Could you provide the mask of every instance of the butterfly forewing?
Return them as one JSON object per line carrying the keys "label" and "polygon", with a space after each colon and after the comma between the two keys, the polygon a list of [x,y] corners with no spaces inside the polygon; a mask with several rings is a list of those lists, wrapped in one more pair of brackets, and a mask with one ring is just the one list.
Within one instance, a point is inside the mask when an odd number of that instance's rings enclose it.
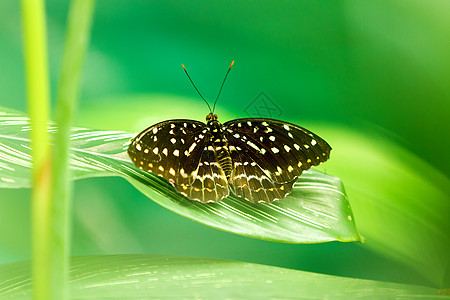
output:
{"label": "butterfly forewing", "polygon": [[166,179],[174,186],[174,183],[183,184],[191,184],[194,179],[196,171],[206,143],[206,125],[202,122],[191,120],[169,120],[154,125],[141,132],[132,141],[128,149],[129,156],[137,167],[161,176]]}
{"label": "butterfly forewing", "polygon": [[238,119],[227,122],[223,124],[226,135],[230,145],[234,145],[239,152],[245,155],[245,159],[252,159],[265,174],[276,183],[284,183],[291,182],[297,178],[305,170],[327,160],[329,156],[331,148],[324,140],[311,132],[303,128],[296,125],[271,119],[257,118],[249,118],[245,119]]}

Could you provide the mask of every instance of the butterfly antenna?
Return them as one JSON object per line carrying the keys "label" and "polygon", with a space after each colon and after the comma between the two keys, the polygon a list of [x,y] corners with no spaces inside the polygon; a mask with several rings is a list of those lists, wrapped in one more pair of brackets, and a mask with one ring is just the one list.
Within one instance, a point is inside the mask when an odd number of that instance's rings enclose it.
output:
{"label": "butterfly antenna", "polygon": [[183,63],[182,66],[187,76],[197,92],[207,105],[211,113],[214,112],[211,109],[210,105],[209,104],[204,98],[201,94],[200,92],[195,85],[188,73]]}
{"label": "butterfly antenna", "polygon": [[212,112],[214,112],[215,108],[217,102],[223,87],[227,77],[234,63],[234,59],[231,63],[231,64],[225,76],[219,91],[213,106],[213,108]]}

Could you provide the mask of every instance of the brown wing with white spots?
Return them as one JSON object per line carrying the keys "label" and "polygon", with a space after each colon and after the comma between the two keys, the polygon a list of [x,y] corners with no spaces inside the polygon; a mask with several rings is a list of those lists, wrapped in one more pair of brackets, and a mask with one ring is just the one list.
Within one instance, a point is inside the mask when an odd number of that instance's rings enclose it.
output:
{"label": "brown wing with white spots", "polygon": [[237,194],[253,202],[268,202],[285,197],[292,189],[293,185],[302,172],[329,159],[331,147],[322,139],[310,131],[296,125],[272,119],[254,118],[247,118],[229,121],[223,124],[229,144],[234,169],[232,177],[232,184]]}
{"label": "brown wing with white spots", "polygon": [[220,166],[215,156],[212,146],[208,143],[204,146],[201,158],[197,167],[192,176],[193,180],[191,184],[187,184],[183,183],[174,185],[177,191],[190,199],[202,202],[217,202],[228,196],[229,194],[228,184],[226,176],[223,170]]}
{"label": "brown wing with white spots", "polygon": [[290,182],[278,183],[273,181],[263,168],[255,162],[248,154],[248,150],[238,151],[233,146],[230,152],[233,163],[233,171],[231,175],[231,184],[236,195],[254,203],[263,202],[270,202],[282,199],[292,191],[292,187],[298,177],[296,177]]}
{"label": "brown wing with white spots", "polygon": [[184,184],[188,185],[192,183],[205,145],[207,140],[207,130],[205,124],[197,120],[172,120],[161,122],[150,127],[138,134],[132,141],[128,149],[128,153],[135,166],[163,177],[173,185],[178,184]]}

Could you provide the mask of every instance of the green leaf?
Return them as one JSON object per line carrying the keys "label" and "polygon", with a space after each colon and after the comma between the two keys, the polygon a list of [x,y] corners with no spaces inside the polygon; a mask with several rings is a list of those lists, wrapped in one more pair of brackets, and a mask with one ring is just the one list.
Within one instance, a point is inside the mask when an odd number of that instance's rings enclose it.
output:
{"label": "green leaf", "polygon": [[[71,164],[75,178],[99,176],[121,176],[152,200],[175,213],[212,227],[246,236],[267,240],[290,243],[312,243],[332,241],[359,241],[360,237],[356,229],[351,209],[342,184],[338,178],[312,170],[304,174],[294,187],[293,191],[286,199],[268,204],[253,204],[233,196],[214,204],[204,204],[192,201],[180,195],[164,180],[152,174],[135,168],[125,152],[132,134],[119,131],[97,131],[78,128],[73,130],[71,137],[72,147]],[[27,133],[29,127],[26,118],[21,114],[3,109],[0,118],[0,187],[14,188],[29,187],[29,144]],[[55,130],[50,126],[50,133]]]}
{"label": "green leaf", "polygon": [[416,156],[388,138],[368,128],[363,133],[344,127],[322,127],[319,131],[330,137],[329,141],[334,147],[333,159],[326,166],[329,171],[339,175],[346,183],[346,188],[352,200],[352,207],[358,218],[358,227],[366,238],[366,246],[385,256],[399,261],[422,274],[436,287],[450,287],[450,281],[450,182],[448,178],[421,158]]}
{"label": "green leaf", "polygon": [[[346,278],[248,263],[213,259],[155,255],[108,255],[106,256],[92,256],[74,257],[72,261],[69,288],[72,299],[140,299],[169,298],[206,299],[351,299],[357,298],[372,299],[421,299],[448,298],[438,294],[439,290],[419,286]],[[30,266],[29,262],[18,262],[0,265],[0,298],[21,299],[29,299],[31,295]]]}

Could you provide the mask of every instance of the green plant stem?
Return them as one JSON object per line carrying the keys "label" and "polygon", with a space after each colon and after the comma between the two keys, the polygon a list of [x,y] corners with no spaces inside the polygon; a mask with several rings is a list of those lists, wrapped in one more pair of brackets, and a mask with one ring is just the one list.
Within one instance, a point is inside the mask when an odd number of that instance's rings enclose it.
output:
{"label": "green plant stem", "polygon": [[50,258],[50,242],[51,238],[50,227],[50,189],[51,167],[49,140],[47,129],[47,124],[49,117],[49,89],[47,61],[45,9],[43,0],[22,0],[22,7],[24,49],[28,103],[28,107],[32,128],[31,132],[33,164],[32,180],[33,184],[31,207],[32,213],[32,251],[33,293],[35,299],[49,299],[50,291],[50,278],[51,270],[49,266]]}
{"label": "green plant stem", "polygon": [[[59,84],[58,88],[55,120],[58,130],[55,136],[55,145],[53,150],[52,187],[52,202],[53,206],[52,215],[55,237],[52,241],[54,252],[53,263],[59,276],[54,277],[54,284],[58,286],[64,286],[67,281],[69,265],[71,222],[71,187],[69,164],[69,140],[71,123],[73,118],[78,92],[80,73],[85,52],[88,44],[95,0],[73,0],[69,12],[67,30]],[[67,297],[62,290],[58,290],[58,294],[53,296],[57,299],[63,299]]]}
{"label": "green plant stem", "polygon": [[68,163],[69,136],[71,122],[76,101],[79,78],[82,62],[88,41],[94,5],[94,0],[74,0],[70,9],[65,50],[62,65],[60,84],[58,90],[56,116],[58,131],[55,138],[55,145],[51,159],[47,126],[49,118],[49,89],[46,41],[45,8],[43,0],[22,0],[25,57],[29,112],[32,125],[31,137],[32,141],[33,169],[32,215],[33,295],[34,299],[63,299],[67,298],[65,287],[68,271],[68,260],[70,240],[70,232],[69,228],[71,211],[70,190]]}

